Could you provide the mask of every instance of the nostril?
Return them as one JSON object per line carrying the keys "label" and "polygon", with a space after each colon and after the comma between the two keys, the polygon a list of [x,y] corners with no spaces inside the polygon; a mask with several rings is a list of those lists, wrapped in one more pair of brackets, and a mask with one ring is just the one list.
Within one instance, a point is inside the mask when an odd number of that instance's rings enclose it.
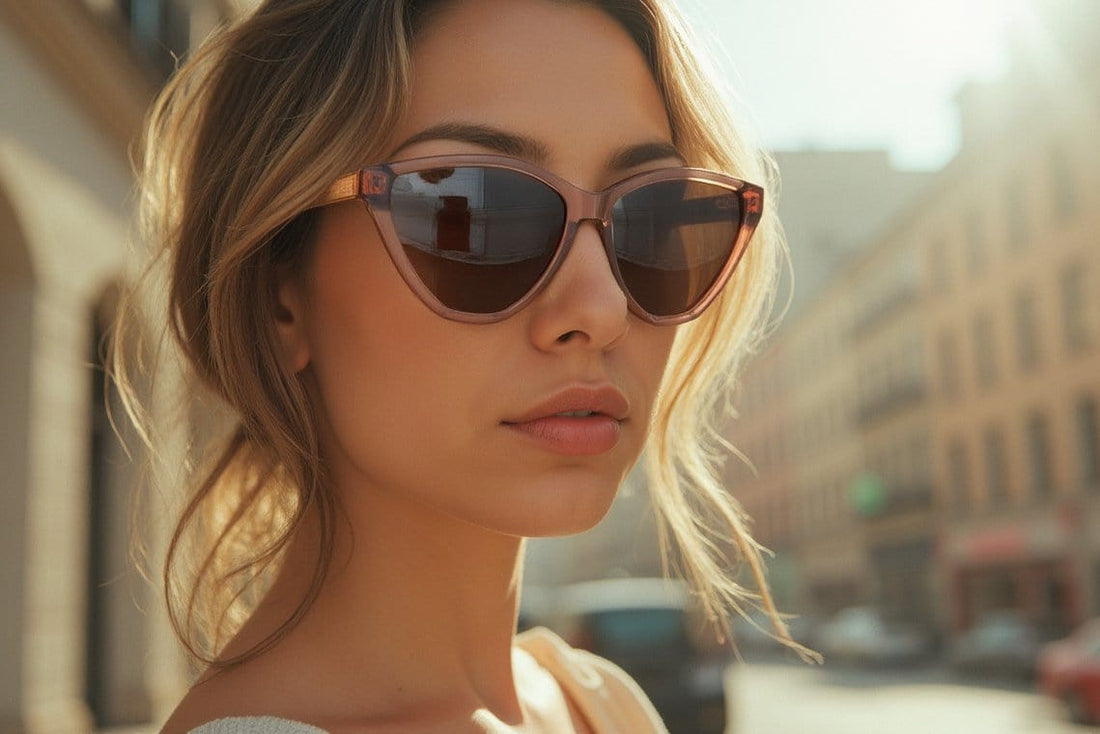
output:
{"label": "nostril", "polygon": [[576,335],[580,333],[578,330],[572,330],[559,336],[556,340],[560,343],[566,343],[572,340]]}

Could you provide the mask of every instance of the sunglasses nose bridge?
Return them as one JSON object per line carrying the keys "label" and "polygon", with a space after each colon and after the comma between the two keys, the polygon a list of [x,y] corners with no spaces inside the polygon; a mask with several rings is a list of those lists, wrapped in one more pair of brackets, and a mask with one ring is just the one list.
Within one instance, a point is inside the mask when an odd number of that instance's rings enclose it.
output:
{"label": "sunglasses nose bridge", "polygon": [[566,258],[572,249],[577,238],[582,232],[584,223],[591,223],[594,227],[597,236],[606,251],[608,226],[606,221],[597,216],[571,218],[567,223],[563,235],[563,244],[557,256],[559,263]]}
{"label": "sunglasses nose bridge", "polygon": [[578,228],[586,221],[591,221],[595,223],[598,230],[603,230],[607,224],[606,213],[606,195],[602,192],[592,192],[575,188],[570,191],[564,192],[570,221]]}
{"label": "sunglasses nose bridge", "polygon": [[585,222],[591,222],[601,234],[606,230],[608,223],[605,219],[596,216],[590,217],[578,218],[575,223],[578,230]]}
{"label": "sunglasses nose bridge", "polygon": [[605,192],[593,192],[569,185],[559,191],[566,203],[567,219],[564,237],[566,241],[561,256],[565,256],[571,248],[574,241],[585,222],[591,222],[595,227],[597,233],[602,241],[606,241],[606,234],[609,222],[609,212],[605,210],[607,197]]}

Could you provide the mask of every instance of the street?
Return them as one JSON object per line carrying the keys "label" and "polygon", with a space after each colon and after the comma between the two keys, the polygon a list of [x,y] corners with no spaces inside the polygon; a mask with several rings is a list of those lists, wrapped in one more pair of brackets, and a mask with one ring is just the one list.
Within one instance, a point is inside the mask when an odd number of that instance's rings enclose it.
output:
{"label": "street", "polygon": [[1100,730],[1071,724],[1059,707],[1023,686],[968,683],[936,668],[911,671],[865,671],[815,667],[783,662],[751,662],[732,666],[726,678],[730,707],[729,734],[924,734],[1084,734]]}

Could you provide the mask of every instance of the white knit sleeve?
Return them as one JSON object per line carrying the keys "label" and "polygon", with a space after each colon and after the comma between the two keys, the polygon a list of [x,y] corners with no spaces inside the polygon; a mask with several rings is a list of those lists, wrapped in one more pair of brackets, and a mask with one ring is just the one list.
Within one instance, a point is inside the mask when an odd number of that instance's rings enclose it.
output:
{"label": "white knit sleeve", "polygon": [[190,734],[327,734],[325,730],[304,723],[273,717],[228,717],[209,722],[191,730]]}

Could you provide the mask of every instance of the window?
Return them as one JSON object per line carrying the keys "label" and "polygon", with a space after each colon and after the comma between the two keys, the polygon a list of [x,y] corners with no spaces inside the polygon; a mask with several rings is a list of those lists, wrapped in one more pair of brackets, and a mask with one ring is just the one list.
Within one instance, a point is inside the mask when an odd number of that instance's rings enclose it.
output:
{"label": "window", "polygon": [[960,378],[957,340],[951,332],[945,331],[940,334],[938,347],[940,367],[940,382],[943,396],[949,399],[957,397],[960,391]]}
{"label": "window", "polygon": [[1062,315],[1065,341],[1067,349],[1072,352],[1077,352],[1089,346],[1091,340],[1084,267],[1080,262],[1073,262],[1062,269],[1061,278]]}
{"label": "window", "polygon": [[1073,169],[1064,144],[1056,142],[1049,147],[1050,172],[1052,177],[1053,205],[1053,212],[1058,219],[1065,219],[1071,217],[1078,211],[1078,201]]}
{"label": "window", "polygon": [[1052,492],[1052,476],[1049,431],[1047,419],[1041,413],[1033,413],[1028,418],[1026,430],[1030,468],[1031,490],[1034,497],[1041,498],[1049,496]]}
{"label": "window", "polygon": [[973,346],[974,350],[974,360],[976,367],[978,385],[988,386],[994,383],[997,377],[995,348],[994,327],[992,318],[987,314],[980,314],[975,317]]}
{"label": "window", "polygon": [[971,479],[970,474],[970,466],[966,443],[963,439],[959,438],[951,442],[948,452],[949,484],[950,490],[950,501],[957,511],[964,512],[969,504],[969,496]]}
{"label": "window", "polygon": [[1026,200],[1022,178],[1011,177],[1006,184],[1005,193],[1006,217],[1008,232],[1008,243],[1010,251],[1017,251],[1023,248],[1027,238],[1027,223]]}
{"label": "window", "polygon": [[922,432],[916,432],[909,437],[907,449],[908,459],[910,463],[909,472],[911,481],[915,483],[923,483],[928,477],[928,471],[930,462],[929,449],[929,439],[927,434]]}
{"label": "window", "polygon": [[973,208],[967,212],[964,223],[966,244],[967,268],[970,275],[975,276],[982,274],[985,268],[986,252],[986,246],[984,226],[979,209]]}
{"label": "window", "polygon": [[186,4],[175,0],[116,0],[117,10],[128,30],[131,44],[136,51],[150,62],[166,77],[175,70],[176,58],[183,56],[190,46],[190,12]]}
{"label": "window", "polygon": [[1002,432],[992,427],[987,429],[984,435],[984,448],[989,507],[993,509],[1004,504],[1008,496],[1008,479],[1004,438]]}
{"label": "window", "polygon": [[934,243],[928,250],[928,260],[927,260],[929,279],[933,293],[939,295],[946,294],[950,288],[947,255],[948,249],[945,241],[941,238]]}
{"label": "window", "polygon": [[1098,408],[1096,398],[1089,396],[1079,400],[1076,409],[1076,416],[1080,475],[1082,485],[1093,490],[1100,489],[1100,412]]}
{"label": "window", "polygon": [[898,376],[907,384],[923,391],[926,380],[926,363],[924,351],[924,342],[916,331],[910,331],[906,339],[898,345],[898,350],[894,357]]}
{"label": "window", "polygon": [[1028,371],[1037,365],[1039,358],[1037,339],[1038,333],[1035,310],[1035,297],[1032,291],[1021,291],[1016,294],[1014,305],[1014,310],[1018,359],[1021,369]]}

